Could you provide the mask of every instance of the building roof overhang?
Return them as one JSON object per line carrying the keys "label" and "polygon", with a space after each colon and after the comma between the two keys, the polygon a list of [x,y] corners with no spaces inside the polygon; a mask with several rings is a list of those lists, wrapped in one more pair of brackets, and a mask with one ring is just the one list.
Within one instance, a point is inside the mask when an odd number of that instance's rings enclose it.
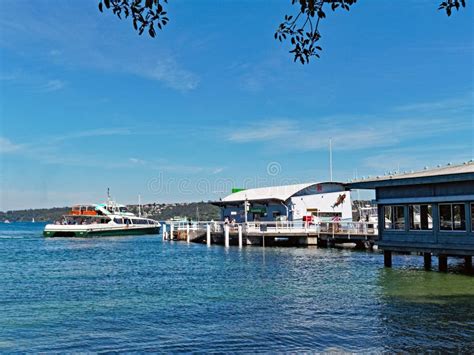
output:
{"label": "building roof overhang", "polygon": [[413,185],[426,184],[437,184],[453,182],[468,181],[474,181],[474,163],[470,162],[461,165],[449,166],[416,172],[401,174],[395,174],[350,182],[345,184],[345,187],[349,189],[375,189],[385,187],[392,187]]}

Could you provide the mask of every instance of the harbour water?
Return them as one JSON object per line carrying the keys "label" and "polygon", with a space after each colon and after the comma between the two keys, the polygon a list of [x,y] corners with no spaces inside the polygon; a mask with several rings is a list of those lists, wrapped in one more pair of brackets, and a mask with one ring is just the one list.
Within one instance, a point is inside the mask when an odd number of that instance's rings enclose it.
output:
{"label": "harbour water", "polygon": [[392,269],[383,269],[383,254],[339,249],[234,247],[228,248],[176,242],[162,242],[159,236],[117,237],[78,239],[41,238],[44,225],[39,223],[14,223],[0,226],[0,352],[25,351],[39,352],[98,351],[223,352],[248,351],[415,351],[426,350],[470,352],[474,347],[474,277],[460,273],[461,261],[451,260],[449,273],[424,272],[421,257],[394,256]]}

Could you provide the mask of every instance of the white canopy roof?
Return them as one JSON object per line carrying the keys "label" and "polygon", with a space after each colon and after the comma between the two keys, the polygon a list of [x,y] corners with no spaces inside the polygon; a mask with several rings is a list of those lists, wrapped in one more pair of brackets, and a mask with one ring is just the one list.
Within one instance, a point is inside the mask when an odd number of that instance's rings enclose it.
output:
{"label": "white canopy roof", "polygon": [[237,192],[227,196],[221,200],[223,202],[236,202],[248,200],[248,201],[265,200],[276,200],[285,201],[300,191],[311,186],[318,184],[319,183],[314,182],[310,183],[299,184],[278,186],[258,188],[249,189]]}

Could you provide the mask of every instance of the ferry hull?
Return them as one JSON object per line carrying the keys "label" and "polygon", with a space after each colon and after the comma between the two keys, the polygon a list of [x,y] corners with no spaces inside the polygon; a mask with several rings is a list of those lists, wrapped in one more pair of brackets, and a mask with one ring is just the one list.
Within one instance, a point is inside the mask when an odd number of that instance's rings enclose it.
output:
{"label": "ferry hull", "polygon": [[44,230],[43,235],[45,237],[87,237],[116,236],[139,235],[155,234],[159,234],[160,228],[158,225],[157,227],[137,228],[128,228],[109,230],[80,230],[76,231],[64,230]]}

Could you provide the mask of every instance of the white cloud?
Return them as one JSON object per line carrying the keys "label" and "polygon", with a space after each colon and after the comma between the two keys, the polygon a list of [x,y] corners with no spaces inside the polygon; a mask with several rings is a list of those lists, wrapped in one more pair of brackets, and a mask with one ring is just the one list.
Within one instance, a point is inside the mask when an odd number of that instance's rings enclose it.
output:
{"label": "white cloud", "polygon": [[141,65],[138,71],[136,67],[127,68],[131,71],[135,72],[139,75],[148,79],[160,81],[169,87],[183,92],[196,89],[199,83],[199,78],[193,73],[180,67],[174,59],[169,58],[159,60],[153,65]]}
{"label": "white cloud", "polygon": [[55,80],[49,80],[45,83],[39,86],[38,91],[43,92],[51,92],[60,90],[64,88],[65,86],[65,82],[61,80],[57,79],[53,79]]}
{"label": "white cloud", "polygon": [[212,172],[213,175],[218,174],[224,171],[224,168],[215,168]]}
{"label": "white cloud", "polygon": [[[48,43],[49,47],[47,51],[37,51],[55,64],[74,68],[81,67],[107,72],[132,75],[159,82],[172,89],[184,92],[196,89],[199,83],[199,75],[185,68],[171,55],[175,52],[179,52],[176,41],[171,45],[161,44],[160,49],[161,53],[159,57],[155,54],[156,42],[137,38],[135,33],[125,49],[123,42],[124,34],[119,31],[109,31],[108,24],[103,15],[98,15],[96,6],[90,7],[73,4],[58,3],[48,12],[48,16],[39,17],[37,12],[41,10],[41,6],[34,4],[27,9],[11,1],[6,7],[5,13],[17,13],[21,8],[23,22],[0,17],[0,31],[4,34],[0,39],[0,43],[4,42],[5,46],[14,48],[20,45],[29,45],[44,48],[44,43]],[[63,88],[65,83],[57,79],[48,81],[43,91],[53,91]],[[82,16],[77,16],[65,26],[64,15],[81,12]],[[126,23],[123,29],[129,30]]]}
{"label": "white cloud", "polygon": [[56,141],[62,141],[72,139],[76,139],[90,137],[113,136],[129,135],[133,133],[129,128],[125,127],[120,127],[116,128],[101,128],[79,131],[75,132],[61,135],[51,140]]}
{"label": "white cloud", "polygon": [[235,142],[242,142],[263,141],[272,140],[284,137],[298,132],[298,131],[293,122],[284,120],[276,120],[274,121],[264,121],[260,123],[251,125],[244,129],[234,131],[227,136],[227,140]]}
{"label": "white cloud", "polygon": [[24,147],[24,145],[14,143],[8,139],[3,137],[0,137],[0,153],[3,154],[16,152],[22,150]]}
{"label": "white cloud", "polygon": [[129,161],[134,164],[144,165],[147,164],[147,161],[141,159],[135,158],[129,158]]}
{"label": "white cloud", "polygon": [[437,102],[416,103],[397,107],[380,115],[362,115],[323,117],[311,120],[284,120],[278,119],[262,121],[234,131],[227,135],[227,141],[239,143],[247,143],[251,142],[273,144],[288,150],[309,151],[328,150],[329,139],[332,138],[333,150],[356,150],[394,146],[407,141],[419,141],[428,138],[461,132],[472,132],[474,128],[474,122],[472,118],[473,102],[471,93],[454,98],[450,98]]}
{"label": "white cloud", "polygon": [[252,125],[232,133],[226,137],[228,141],[240,143],[251,142],[270,142],[291,150],[310,151],[327,149],[329,140],[331,137],[334,150],[357,150],[369,148],[391,146],[412,138],[422,139],[445,133],[472,129],[472,123],[466,120],[458,121],[453,125],[452,119],[438,119],[434,120],[418,119],[403,119],[393,120],[389,118],[380,119],[379,117],[363,117],[353,116],[351,125],[347,124],[348,118],[342,117],[338,119],[334,118],[332,123],[324,122],[317,124],[309,124],[305,122],[272,121],[268,120],[258,125]]}
{"label": "white cloud", "polygon": [[421,102],[402,105],[395,107],[395,111],[416,112],[419,114],[421,113],[426,114],[439,114],[440,112],[447,113],[445,112],[457,113],[468,110],[472,112],[474,103],[474,91],[469,93],[460,95],[456,97],[451,97],[433,101]]}

